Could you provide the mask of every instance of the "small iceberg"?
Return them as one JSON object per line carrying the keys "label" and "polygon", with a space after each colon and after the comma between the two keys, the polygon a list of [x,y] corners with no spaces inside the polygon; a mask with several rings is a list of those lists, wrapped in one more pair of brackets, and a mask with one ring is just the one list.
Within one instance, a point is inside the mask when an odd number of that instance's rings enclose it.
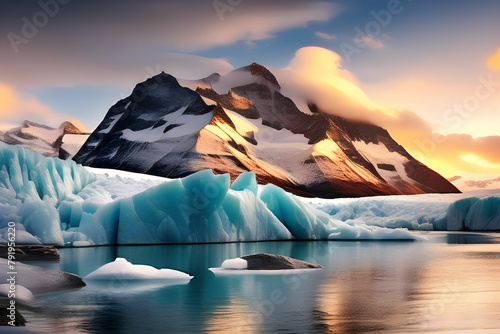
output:
{"label": "small iceberg", "polygon": [[156,283],[162,282],[162,285],[181,284],[187,284],[193,277],[183,272],[165,268],[159,269],[146,265],[136,265],[129,262],[123,258],[118,258],[113,262],[107,263],[85,277],[84,281],[143,281],[145,280],[149,282],[153,281]]}
{"label": "small iceberg", "polygon": [[256,274],[272,275],[277,274],[293,274],[302,273],[306,271],[315,271],[323,268],[321,265],[288,257],[280,255],[260,253],[262,254],[257,254],[249,255],[238,258],[225,260],[219,268],[208,268],[217,276]]}

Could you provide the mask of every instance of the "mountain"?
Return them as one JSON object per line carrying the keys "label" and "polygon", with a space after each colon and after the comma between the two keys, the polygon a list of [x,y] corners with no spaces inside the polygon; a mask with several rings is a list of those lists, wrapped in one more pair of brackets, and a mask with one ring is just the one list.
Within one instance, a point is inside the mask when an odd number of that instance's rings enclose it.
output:
{"label": "mountain", "polygon": [[19,145],[37,152],[49,157],[58,157],[64,159],[69,159],[76,153],[88,138],[89,134],[85,133],[78,129],[75,125],[68,121],[62,123],[58,128],[54,128],[26,120],[20,126],[12,128],[0,133],[0,141],[13,145]]}
{"label": "mountain", "polygon": [[312,101],[308,105],[310,110],[299,110],[292,99],[282,94],[279,82],[267,68],[255,63],[224,75],[214,74],[197,81],[181,81],[163,72],[137,85],[130,96],[115,104],[73,159],[78,163],[96,167],[120,169],[174,178],[185,176],[204,169],[211,169],[218,173],[230,173],[233,180],[244,171],[254,171],[260,184],[273,183],[297,195],[330,198],[398,194],[415,194],[433,192],[460,192],[440,175],[414,159],[406,150],[393,140],[386,130],[374,125],[354,122],[323,113]]}

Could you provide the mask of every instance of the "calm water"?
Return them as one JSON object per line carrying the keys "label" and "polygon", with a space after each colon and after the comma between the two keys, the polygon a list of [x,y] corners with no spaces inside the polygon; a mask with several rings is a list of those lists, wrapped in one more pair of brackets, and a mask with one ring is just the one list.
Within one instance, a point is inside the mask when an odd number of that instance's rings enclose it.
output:
{"label": "calm water", "polygon": [[[46,267],[67,271],[83,276],[118,257],[123,257],[134,263],[177,269],[195,276],[189,284],[163,287],[133,286],[120,282],[102,287],[88,286],[79,290],[40,295],[36,297],[36,309],[21,312],[29,322],[27,329],[37,332],[58,333],[73,333],[218,332],[345,333],[368,332],[391,333],[461,331],[473,333],[482,332],[500,333],[500,235],[494,234],[439,233],[426,234],[430,242],[279,242],[189,245],[100,247],[92,248],[62,249],[60,263],[35,263]],[[302,275],[216,277],[206,268],[219,266],[224,259],[260,252],[275,253],[322,264],[326,268],[319,272]]]}

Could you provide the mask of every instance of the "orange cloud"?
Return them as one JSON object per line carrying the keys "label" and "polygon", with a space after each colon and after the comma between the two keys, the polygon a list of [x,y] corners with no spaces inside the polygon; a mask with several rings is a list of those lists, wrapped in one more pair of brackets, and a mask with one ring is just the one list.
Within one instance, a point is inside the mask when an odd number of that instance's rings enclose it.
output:
{"label": "orange cloud", "polygon": [[373,36],[370,34],[369,34],[362,37],[355,39],[354,38],[354,42],[363,44],[370,48],[374,48],[378,49],[379,48],[383,48],[384,46],[383,42],[381,40],[377,39]]}
{"label": "orange cloud", "polygon": [[[30,96],[25,96],[16,91],[14,88],[4,83],[0,82],[0,123],[5,124],[9,123],[18,125],[25,119],[45,124],[51,126],[58,126],[64,121],[68,120],[69,117],[55,113],[52,109],[42,103],[35,98]],[[72,119],[71,121],[78,127],[80,127],[87,131],[89,130],[78,120]]]}
{"label": "orange cloud", "polygon": [[398,110],[375,103],[363,91],[354,75],[341,67],[342,59],[337,53],[320,47],[306,47],[297,51],[295,57],[284,70],[274,70],[283,88],[283,94],[295,97],[299,108],[308,111],[307,104],[299,101],[314,101],[322,111],[352,120],[368,122],[386,128],[396,141],[404,147],[416,158],[433,169],[448,177],[459,174],[464,171],[473,173],[500,174],[500,156],[497,151],[500,146],[500,136],[495,136],[475,138],[467,134],[451,134],[444,136],[436,132],[433,125],[414,112],[407,110]]}
{"label": "orange cloud", "polygon": [[496,53],[489,58],[487,62],[487,65],[488,67],[496,70],[500,70],[500,48],[498,48]]}
{"label": "orange cloud", "polygon": [[32,97],[26,97],[22,96],[11,87],[4,83],[0,83],[0,116],[4,119],[10,119],[14,118],[19,119],[28,116],[33,116],[38,118],[49,119],[55,118],[56,114],[48,107],[44,105],[34,98]]}
{"label": "orange cloud", "polygon": [[[344,117],[349,119],[374,123],[381,117],[395,117],[395,113],[391,110],[375,103],[367,97],[365,93],[359,88],[356,77],[348,71],[341,68],[341,56],[330,50],[319,47],[304,47],[297,51],[294,58],[286,69],[276,71],[281,82],[284,86],[285,94],[288,89],[291,96],[299,96],[299,100],[313,101],[325,112]],[[302,105],[298,107],[307,110],[307,106]]]}

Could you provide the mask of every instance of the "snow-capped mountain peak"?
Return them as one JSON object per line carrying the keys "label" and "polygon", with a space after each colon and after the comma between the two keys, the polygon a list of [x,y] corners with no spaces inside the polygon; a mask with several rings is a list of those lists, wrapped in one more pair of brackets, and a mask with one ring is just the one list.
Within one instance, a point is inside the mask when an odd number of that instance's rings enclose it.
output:
{"label": "snow-capped mountain peak", "polygon": [[345,197],[390,194],[414,194],[428,192],[459,192],[456,188],[438,174],[417,161],[392,139],[387,131],[375,125],[357,123],[323,113],[315,106],[314,101],[308,101],[311,110],[301,111],[293,99],[282,94],[280,85],[275,76],[264,66],[254,63],[223,75],[215,74],[196,81],[177,80],[166,73],[161,73],[136,86],[131,95],[114,105],[83,147],[74,158],[77,162],[91,166],[113,168],[171,177],[181,177],[205,169],[211,169],[218,173],[230,173],[233,179],[244,171],[254,171],[259,183],[273,183],[287,190],[303,196],[328,197]]}
{"label": "snow-capped mountain peak", "polygon": [[53,128],[43,124],[25,120],[20,126],[14,127],[0,133],[0,141],[13,145],[19,145],[30,149],[40,153],[48,157],[59,157],[64,159],[71,158],[77,152],[89,136],[79,129],[72,123],[68,121],[63,122],[58,128]]}

